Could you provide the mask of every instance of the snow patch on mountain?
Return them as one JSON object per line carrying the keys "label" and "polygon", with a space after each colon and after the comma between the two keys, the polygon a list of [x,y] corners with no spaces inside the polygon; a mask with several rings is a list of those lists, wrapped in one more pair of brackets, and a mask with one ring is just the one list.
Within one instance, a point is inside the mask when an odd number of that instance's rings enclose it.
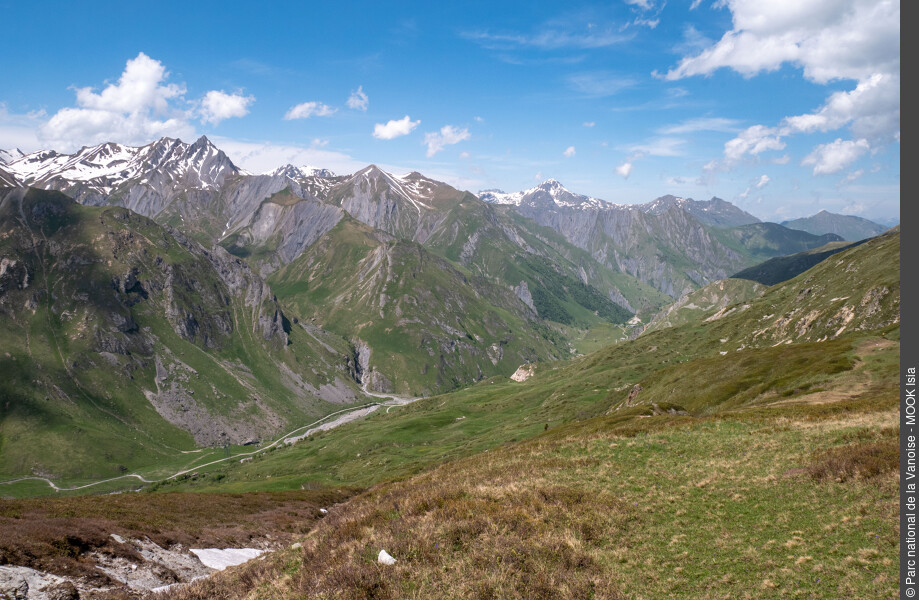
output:
{"label": "snow patch on mountain", "polygon": [[232,164],[229,158],[203,136],[191,145],[176,139],[164,138],[142,147],[132,147],[110,142],[90,147],[84,147],[74,154],[60,154],[52,150],[44,150],[21,156],[5,165],[5,169],[26,185],[49,188],[54,181],[75,184],[79,183],[107,196],[124,183],[131,182],[149,185],[167,185],[182,183],[216,191],[228,175],[246,174]]}
{"label": "snow patch on mountain", "polygon": [[549,179],[539,185],[524,191],[513,193],[505,193],[500,190],[483,190],[478,193],[479,199],[489,203],[518,206],[522,204],[530,204],[541,198],[549,197],[553,203],[559,207],[571,207],[585,209],[605,209],[620,206],[603,200],[574,193],[564,187],[561,183],[554,179]]}
{"label": "snow patch on mountain", "polygon": [[17,148],[8,150],[0,149],[0,164],[7,164],[25,156],[23,152]]}

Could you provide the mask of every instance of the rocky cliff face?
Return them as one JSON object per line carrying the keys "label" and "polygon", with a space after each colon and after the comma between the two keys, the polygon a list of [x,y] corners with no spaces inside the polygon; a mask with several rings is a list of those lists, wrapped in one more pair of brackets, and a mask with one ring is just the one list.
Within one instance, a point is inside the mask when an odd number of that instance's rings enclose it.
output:
{"label": "rocky cliff face", "polygon": [[557,231],[573,244],[587,251],[599,262],[615,270],[629,274],[672,297],[677,297],[709,282],[725,277],[747,263],[738,252],[723,245],[700,222],[675,206],[657,215],[637,208],[612,205],[603,206],[568,203],[549,205],[550,195],[541,189],[532,198],[524,197],[516,209],[520,214]]}

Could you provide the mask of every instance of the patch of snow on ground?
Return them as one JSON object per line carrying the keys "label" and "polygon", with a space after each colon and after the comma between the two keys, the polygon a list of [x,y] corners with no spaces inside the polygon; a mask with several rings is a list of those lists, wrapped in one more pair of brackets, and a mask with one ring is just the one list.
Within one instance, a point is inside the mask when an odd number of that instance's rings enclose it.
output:
{"label": "patch of snow on ground", "polygon": [[218,570],[223,570],[228,567],[238,565],[257,557],[262,554],[264,550],[251,548],[229,549],[222,549],[208,548],[206,549],[190,549],[205,566]]}

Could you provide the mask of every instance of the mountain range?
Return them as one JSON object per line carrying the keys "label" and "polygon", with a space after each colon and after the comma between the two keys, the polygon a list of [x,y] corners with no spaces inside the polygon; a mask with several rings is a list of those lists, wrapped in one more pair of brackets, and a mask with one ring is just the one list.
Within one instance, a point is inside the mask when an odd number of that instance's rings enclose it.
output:
{"label": "mountain range", "polygon": [[[450,592],[459,597],[721,597],[869,597],[896,595],[899,479],[900,229],[855,242],[764,222],[717,198],[705,202],[669,196],[631,207],[574,194],[554,179],[516,194],[462,191],[414,172],[399,177],[371,165],[348,176],[291,164],[261,175],[245,173],[203,137],[193,144],[164,139],[139,149],[105,144],[70,155],[9,153],[0,184],[0,494],[45,498],[3,499],[0,522],[0,596],[48,597],[137,597],[173,583],[163,598],[424,597]],[[188,548],[239,545],[275,549],[261,560],[196,581]],[[143,487],[154,493],[67,498],[70,494],[118,492]]]}
{"label": "mountain range", "polygon": [[[425,396],[460,388],[496,375],[508,376],[522,364],[567,358],[581,333],[601,326],[619,331],[610,341],[639,333],[641,323],[681,296],[773,257],[809,250],[842,239],[834,234],[816,235],[761,221],[723,200],[698,201],[667,196],[640,206],[617,205],[571,192],[554,179],[518,194],[464,192],[415,172],[398,177],[371,165],[348,176],[323,169],[288,165],[260,175],[241,170],[204,136],[191,144],[167,137],[139,148],[106,143],[68,155],[50,151],[2,154],[4,285],[0,290],[6,333],[19,341],[9,346],[7,393],[22,398],[22,410],[4,414],[5,430],[37,439],[58,427],[71,401],[82,406],[78,421],[97,424],[100,408],[114,402],[109,429],[92,427],[93,435],[132,438],[131,431],[158,429],[178,446],[246,441],[362,399],[364,392]],[[7,473],[56,472],[64,466],[5,453]],[[82,467],[96,474],[114,472],[117,461],[87,460]],[[225,385],[204,384],[196,375],[217,364]],[[92,435],[60,442],[76,450]],[[123,454],[140,459],[136,447]],[[26,381],[46,382],[31,390]]]}

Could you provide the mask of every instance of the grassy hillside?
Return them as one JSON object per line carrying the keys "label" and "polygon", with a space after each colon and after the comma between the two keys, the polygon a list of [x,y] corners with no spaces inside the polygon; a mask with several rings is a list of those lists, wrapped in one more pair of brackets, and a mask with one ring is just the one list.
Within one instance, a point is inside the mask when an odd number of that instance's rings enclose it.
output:
{"label": "grassy hillside", "polygon": [[[382,485],[336,509],[302,540],[302,549],[291,549],[168,595],[175,600],[206,598],[382,598],[433,597],[448,588],[452,597],[475,598],[841,598],[896,598],[898,593],[897,420],[895,395],[879,403],[864,395],[841,409],[816,405],[805,411],[777,407],[755,413],[717,418],[653,417],[623,428],[610,416],[562,427],[533,439],[441,466],[418,477]],[[391,568],[375,564],[380,548],[398,558]]]}
{"label": "grassy hillside", "polygon": [[764,262],[736,273],[733,277],[737,279],[745,279],[765,285],[774,285],[790,279],[807,270],[833,255],[853,246],[854,243],[837,241],[806,251],[770,259]]}
{"label": "grassy hillside", "polygon": [[346,217],[329,233],[270,279],[279,297],[311,321],[348,339],[354,348],[355,360],[362,370],[362,380],[373,390],[425,395],[464,386],[494,374],[509,375],[523,363],[544,360],[567,350],[561,343],[510,290],[463,271],[414,242],[396,239]]}
{"label": "grassy hillside", "polygon": [[[352,484],[366,485],[392,477],[401,477],[443,460],[466,456],[541,433],[544,429],[611,413],[624,422],[673,410],[698,416],[825,397],[833,400],[830,411],[844,405],[837,400],[876,397],[886,402],[895,400],[899,349],[899,236],[896,232],[847,251],[746,303],[722,309],[705,320],[654,332],[567,363],[543,365],[523,384],[496,377],[458,393],[422,400],[408,406],[376,414],[359,423],[317,435],[311,439],[219,474],[221,489],[291,489],[310,481],[333,485]],[[210,484],[205,477],[194,486],[205,490]]]}
{"label": "grassy hillside", "polygon": [[359,395],[349,375],[342,342],[325,332],[310,335],[289,321],[263,281],[223,252],[209,251],[123,208],[79,206],[59,193],[32,190],[20,198],[21,192],[8,193],[0,207],[0,339],[4,340],[0,354],[0,479],[37,474],[61,481],[79,481],[120,475],[137,469],[187,463],[182,451],[261,437],[336,409],[329,401],[350,402]]}
{"label": "grassy hillside", "polygon": [[[496,378],[458,393],[429,399],[323,434],[223,474],[220,487],[206,477],[187,484],[199,489],[259,489],[353,482],[374,487],[335,510],[294,548],[171,594],[170,598],[428,597],[448,588],[456,598],[781,598],[898,597],[898,499],[899,239],[896,233],[849,250],[746,303],[719,311],[719,318],[653,332],[565,365],[543,367],[523,385]],[[389,568],[375,563],[380,548],[399,560]]]}
{"label": "grassy hillside", "polygon": [[674,327],[698,321],[728,306],[740,303],[754,298],[762,294],[767,287],[754,281],[735,278],[729,278],[717,281],[684,296],[654,316],[645,327],[643,333],[649,333],[656,330],[670,327]]}
{"label": "grassy hillside", "polygon": [[[497,376],[464,390],[381,411],[361,420],[263,454],[250,462],[219,467],[158,489],[228,492],[363,487],[368,491],[336,507],[293,547],[170,593],[163,598],[425,598],[444,593],[468,598],[896,598],[898,591],[898,513],[899,232],[846,250],[753,299],[569,362],[540,365],[532,378],[520,384]],[[350,227],[351,243],[335,246],[331,260],[361,260],[384,243],[360,227]],[[387,567],[375,561],[382,548],[398,559]]]}

